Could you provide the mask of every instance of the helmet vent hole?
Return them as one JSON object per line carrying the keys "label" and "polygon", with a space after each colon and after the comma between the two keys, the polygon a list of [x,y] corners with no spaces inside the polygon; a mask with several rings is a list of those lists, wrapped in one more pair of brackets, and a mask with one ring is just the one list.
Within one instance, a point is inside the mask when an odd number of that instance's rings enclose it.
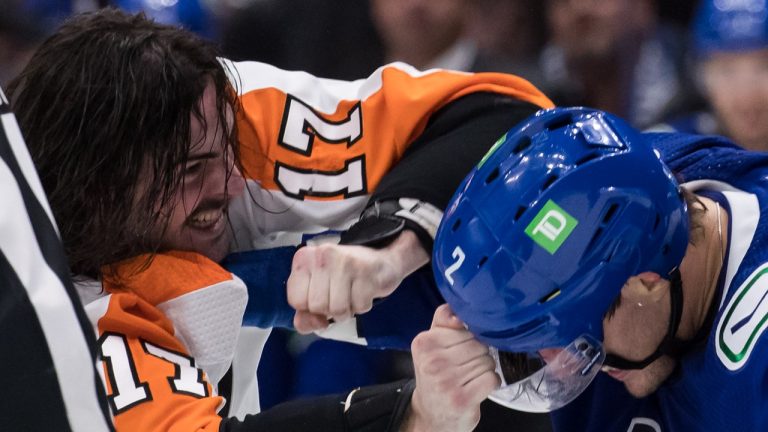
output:
{"label": "helmet vent hole", "polygon": [[531,144],[531,138],[527,136],[523,136],[516,145],[513,150],[513,154],[518,154],[528,148]]}
{"label": "helmet vent hole", "polygon": [[527,207],[525,206],[519,206],[517,211],[515,215],[514,221],[516,222],[520,219],[527,209]]}
{"label": "helmet vent hole", "polygon": [[545,126],[547,130],[551,131],[568,125],[572,123],[572,118],[570,113],[563,113],[563,114],[550,120]]}
{"label": "helmet vent hole", "polygon": [[598,227],[590,240],[586,249],[587,251],[591,250],[598,241],[600,236],[602,235],[603,229],[599,227]]}
{"label": "helmet vent hole", "polygon": [[543,304],[553,299],[558,296],[561,292],[560,289],[556,289],[541,298],[539,301],[540,304]]}
{"label": "helmet vent hole", "polygon": [[608,209],[605,214],[603,218],[602,223],[604,225],[610,222],[610,221],[614,216],[617,212],[619,205],[614,203]]}
{"label": "helmet vent hole", "polygon": [[455,223],[453,224],[452,229],[451,227],[452,232],[456,232],[459,228],[460,227],[462,222],[461,219],[457,219]]}
{"label": "helmet vent hole", "polygon": [[662,248],[661,252],[663,256],[668,254],[670,250],[670,246],[667,244],[665,244]]}
{"label": "helmet vent hole", "polygon": [[477,265],[478,269],[482,268],[484,264],[488,261],[488,258],[489,257],[485,256],[481,258]]}
{"label": "helmet vent hole", "polygon": [[596,152],[591,152],[581,157],[581,158],[576,161],[575,166],[580,166],[592,160],[597,158],[600,154]]}
{"label": "helmet vent hole", "polygon": [[487,177],[485,180],[485,184],[489,184],[495,180],[499,177],[500,171],[498,167],[496,167]]}
{"label": "helmet vent hole", "polygon": [[558,179],[558,175],[551,175],[553,176],[549,176],[542,186],[540,191],[544,191],[546,190]]}
{"label": "helmet vent hole", "polygon": [[657,213],[655,217],[654,225],[653,228],[653,232],[655,232],[659,226],[661,219],[660,215]]}

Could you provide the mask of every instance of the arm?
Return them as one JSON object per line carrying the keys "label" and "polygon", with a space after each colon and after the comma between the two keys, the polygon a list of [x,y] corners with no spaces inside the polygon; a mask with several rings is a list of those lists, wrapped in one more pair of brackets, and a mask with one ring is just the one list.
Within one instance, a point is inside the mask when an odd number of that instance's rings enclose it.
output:
{"label": "arm", "polygon": [[[408,148],[401,161],[382,179],[359,222],[341,237],[343,242],[364,246],[325,245],[305,247],[294,257],[294,270],[287,286],[289,303],[298,311],[293,324],[301,331],[306,332],[326,328],[329,318],[340,321],[369,310],[374,299],[390,295],[403,278],[427,262],[432,245],[432,240],[444,207],[464,177],[500,136],[516,123],[538,110],[538,106],[494,93],[477,93],[456,100],[432,116],[426,129]],[[399,256],[408,260],[405,267]]]}

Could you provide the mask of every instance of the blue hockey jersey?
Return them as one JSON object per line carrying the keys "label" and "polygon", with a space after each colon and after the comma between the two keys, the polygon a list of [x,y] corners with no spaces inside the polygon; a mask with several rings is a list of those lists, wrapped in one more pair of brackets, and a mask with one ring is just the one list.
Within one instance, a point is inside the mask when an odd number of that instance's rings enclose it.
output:
{"label": "blue hockey jersey", "polygon": [[722,139],[677,135],[673,136],[658,134],[662,138],[656,146],[666,164],[680,176],[688,189],[716,200],[729,212],[728,246],[718,288],[716,316],[705,345],[683,357],[676,372],[651,396],[637,400],[629,394],[622,384],[603,374],[599,375],[587,391],[569,405],[553,413],[555,431],[631,432],[690,431],[768,431],[768,341],[764,335],[768,322],[768,250],[765,246],[768,239],[768,155],[745,151]]}

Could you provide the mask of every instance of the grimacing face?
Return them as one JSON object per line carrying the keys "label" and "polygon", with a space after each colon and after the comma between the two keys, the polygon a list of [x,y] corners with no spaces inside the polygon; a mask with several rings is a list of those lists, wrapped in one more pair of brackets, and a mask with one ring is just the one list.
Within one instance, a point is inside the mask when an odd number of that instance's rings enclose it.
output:
{"label": "grimacing face", "polygon": [[[216,103],[216,93],[214,85],[209,82],[200,101],[201,111],[206,121],[205,125],[192,114],[191,123],[191,147],[187,162],[182,175],[182,185],[172,198],[172,211],[168,214],[163,213],[168,217],[166,230],[162,232],[162,223],[152,234],[160,243],[162,249],[184,250],[197,252],[217,262],[222,260],[228,253],[231,241],[231,230],[228,223],[227,212],[229,201],[243,193],[245,183],[241,174],[234,164],[232,149],[226,149],[227,142],[219,125]],[[229,116],[228,121],[233,122],[233,116]]]}
{"label": "grimacing face", "polygon": [[759,50],[736,52],[714,52],[699,63],[705,92],[716,116],[719,120],[726,134],[740,145],[751,150],[768,151],[768,47]]}

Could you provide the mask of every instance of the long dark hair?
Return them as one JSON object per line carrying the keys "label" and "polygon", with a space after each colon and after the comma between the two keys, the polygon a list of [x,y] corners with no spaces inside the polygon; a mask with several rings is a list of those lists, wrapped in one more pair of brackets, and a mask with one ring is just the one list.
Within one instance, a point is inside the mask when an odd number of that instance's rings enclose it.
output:
{"label": "long dark hair", "polygon": [[209,81],[215,86],[218,121],[230,145],[225,148],[237,155],[236,129],[228,125],[227,116],[236,113],[237,98],[213,45],[182,29],[155,23],[142,14],[130,15],[114,9],[103,10],[74,17],[43,43],[19,77],[10,84],[10,94],[19,121],[60,229],[73,274],[100,277],[102,266],[145,252],[155,252],[160,245],[149,242],[149,233],[154,229],[165,230],[172,196],[181,186],[181,173],[190,150],[190,113],[205,124],[198,103]]}

